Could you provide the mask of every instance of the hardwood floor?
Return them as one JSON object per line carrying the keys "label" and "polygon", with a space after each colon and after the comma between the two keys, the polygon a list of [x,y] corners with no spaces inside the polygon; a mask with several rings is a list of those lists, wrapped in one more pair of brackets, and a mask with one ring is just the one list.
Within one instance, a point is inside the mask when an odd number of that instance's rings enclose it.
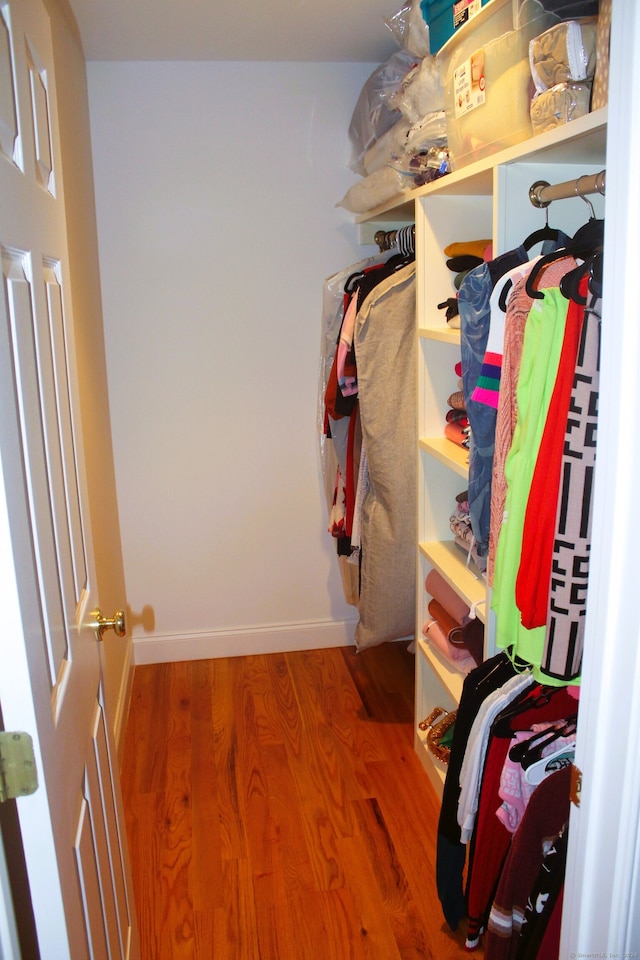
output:
{"label": "hardwood floor", "polygon": [[399,642],[357,653],[348,648],[136,667],[125,748],[122,780],[143,960],[411,960],[447,960],[464,956],[464,929],[452,933],[444,922],[435,888],[435,838],[439,803],[413,749],[413,658]]}

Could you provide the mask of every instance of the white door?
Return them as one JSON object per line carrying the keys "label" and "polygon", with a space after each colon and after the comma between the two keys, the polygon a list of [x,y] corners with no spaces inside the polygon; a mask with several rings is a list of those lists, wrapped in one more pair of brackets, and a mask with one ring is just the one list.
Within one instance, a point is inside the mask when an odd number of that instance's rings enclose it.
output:
{"label": "white door", "polygon": [[74,375],[74,341],[69,290],[63,180],[57,136],[57,108],[49,18],[40,0],[0,0],[0,389],[0,591],[3,619],[0,629],[0,705],[5,729],[26,731],[33,736],[40,786],[34,794],[16,799],[41,958],[135,958],[139,955],[116,763],[102,695],[99,648],[93,613],[97,605]]}

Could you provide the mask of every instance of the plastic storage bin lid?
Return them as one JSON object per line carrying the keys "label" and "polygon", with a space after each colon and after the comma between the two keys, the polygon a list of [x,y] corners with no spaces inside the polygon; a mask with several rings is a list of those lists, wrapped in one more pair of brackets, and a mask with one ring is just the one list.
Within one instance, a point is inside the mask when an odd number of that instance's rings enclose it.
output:
{"label": "plastic storage bin lid", "polygon": [[519,14],[521,4],[519,0],[488,0],[475,16],[454,32],[438,52],[438,59],[441,64],[448,62],[450,57],[455,56],[455,51],[458,46],[467,41],[480,48],[505,33],[514,29],[514,25]]}
{"label": "plastic storage bin lid", "polygon": [[457,33],[461,28],[474,19],[483,7],[491,2],[491,0],[421,0],[421,9],[423,17],[429,28],[429,35],[430,53],[435,56],[449,39]]}

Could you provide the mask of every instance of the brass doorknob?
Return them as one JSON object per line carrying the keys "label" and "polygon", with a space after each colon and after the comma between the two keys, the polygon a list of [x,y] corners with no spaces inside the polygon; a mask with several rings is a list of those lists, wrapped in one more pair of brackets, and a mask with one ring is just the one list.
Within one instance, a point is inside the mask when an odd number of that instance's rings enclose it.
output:
{"label": "brass doorknob", "polygon": [[109,629],[113,629],[117,636],[121,637],[125,636],[126,631],[125,620],[125,614],[123,610],[117,610],[112,618],[108,618],[104,617],[100,609],[96,609],[92,614],[99,641],[103,639],[103,633]]}

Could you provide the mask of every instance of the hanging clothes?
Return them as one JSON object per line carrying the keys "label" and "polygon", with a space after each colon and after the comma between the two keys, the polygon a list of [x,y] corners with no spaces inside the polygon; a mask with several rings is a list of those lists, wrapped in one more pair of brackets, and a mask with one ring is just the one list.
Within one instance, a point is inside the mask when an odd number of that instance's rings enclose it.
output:
{"label": "hanging clothes", "polygon": [[382,266],[389,257],[389,253],[368,258],[342,270],[325,280],[322,291],[322,334],[317,419],[318,423],[322,471],[328,514],[328,529],[335,540],[346,602],[357,604],[357,581],[354,588],[353,578],[345,565],[350,551],[350,543],[344,529],[346,510],[347,441],[349,428],[348,417],[336,408],[335,396],[337,388],[335,361],[336,346],[350,295],[344,289],[351,275]]}
{"label": "hanging clothes", "polygon": [[363,500],[360,530],[361,546],[361,592],[355,642],[359,650],[385,641],[413,635],[415,628],[415,604],[412,588],[415,582],[416,466],[415,458],[416,412],[415,263],[411,262],[381,282],[367,295],[357,315],[355,335],[361,422],[369,475],[368,488]]}
{"label": "hanging clothes", "polygon": [[[495,553],[504,514],[506,487],[504,468],[505,461],[512,444],[518,415],[517,396],[517,384],[519,375],[526,322],[534,300],[526,290],[527,272],[521,279],[515,282],[509,297],[505,314],[499,391],[497,407],[496,432],[492,471],[491,512],[487,577],[489,585],[493,586],[493,574],[495,563]],[[562,277],[576,266],[574,258],[561,258],[548,265],[539,280],[539,289],[559,287]]]}
{"label": "hanging clothes", "polygon": [[546,693],[541,686],[536,684],[517,702],[517,709],[511,713],[508,708],[494,720],[489,737],[478,803],[478,810],[474,832],[470,845],[470,862],[466,893],[468,914],[467,948],[474,949],[478,944],[481,933],[486,927],[493,896],[512,837],[495,813],[501,805],[500,790],[500,779],[512,736],[516,731],[530,730],[533,724],[565,719],[575,713],[575,701],[564,687]]}
{"label": "hanging clothes", "polygon": [[463,890],[463,875],[466,859],[466,844],[462,842],[457,815],[460,792],[460,772],[464,759],[469,736],[478,711],[487,697],[516,675],[513,665],[505,653],[500,653],[481,664],[466,676],[458,706],[450,757],[447,769],[438,824],[436,862],[436,880],[438,893],[445,919],[454,932],[463,918],[467,915],[466,902]]}
{"label": "hanging clothes", "polygon": [[[496,421],[496,405],[489,401],[499,386],[498,353],[500,342],[501,312],[499,308],[499,281],[505,281],[511,272],[531,262],[528,245],[535,239],[533,234],[522,245],[470,270],[461,282],[458,294],[458,307],[460,322],[463,393],[471,430],[469,465],[469,502],[472,528],[479,557],[486,557],[489,550],[491,487]],[[554,250],[567,238],[555,230],[555,239],[546,239],[543,248],[544,253]],[[490,334],[492,325],[495,331],[490,341]]]}
{"label": "hanging clothes", "polygon": [[503,270],[509,257],[473,268],[460,284],[460,304],[463,392],[471,426],[470,497],[474,533],[487,553],[487,572],[496,620],[496,644],[502,652],[466,677],[456,720],[438,830],[436,880],[445,919],[453,929],[467,915],[466,949],[475,950],[484,932],[486,960],[529,960],[557,956],[568,830],[570,766],[574,756],[577,706],[586,604],[597,427],[601,289],[599,285],[603,222],[592,219],[555,251],[530,260],[515,250],[516,263]]}
{"label": "hanging clothes", "polygon": [[[415,581],[415,343],[415,273],[414,228],[397,231],[401,252],[366,261],[328,281],[336,314],[325,339],[327,354],[323,362],[322,421],[323,462],[335,464],[335,480],[330,508],[329,531],[335,536],[346,598],[358,605],[359,617],[355,640],[359,648],[413,634],[415,625],[411,586]],[[337,305],[336,287],[342,285],[341,310]],[[352,594],[357,573],[357,592]]]}
{"label": "hanging clothes", "polygon": [[547,593],[547,607],[545,640],[541,660],[541,675],[566,682],[574,682],[580,673],[583,650],[591,538],[592,504],[596,453],[599,376],[601,299],[593,295],[585,313],[564,442],[550,587]]}
{"label": "hanging clothes", "polygon": [[[597,370],[599,354],[599,323],[597,317],[585,325],[585,307],[565,299],[560,288],[546,287],[544,299],[534,302],[527,318],[516,395],[517,417],[511,445],[504,464],[505,497],[494,568],[492,605],[497,617],[496,643],[533,665],[535,678],[556,685],[580,680],[590,541],[591,495],[594,469],[597,411]],[[572,449],[582,421],[583,449]],[[584,463],[571,483],[572,464]],[[578,290],[585,295],[589,281],[584,277]],[[568,536],[567,517],[573,517],[572,533]],[[555,647],[555,662],[548,656]]]}
{"label": "hanging clothes", "polygon": [[[552,774],[536,788],[507,855],[488,920],[488,928],[485,943],[485,960],[514,960],[534,937],[534,928],[544,909],[547,921],[561,889],[566,855],[566,837],[570,803],[570,768],[566,767]],[[527,916],[527,904],[531,901],[537,905]],[[526,937],[521,937],[524,927],[528,927]],[[537,932],[541,940],[542,924]],[[550,895],[553,899],[551,903],[547,902]]]}

